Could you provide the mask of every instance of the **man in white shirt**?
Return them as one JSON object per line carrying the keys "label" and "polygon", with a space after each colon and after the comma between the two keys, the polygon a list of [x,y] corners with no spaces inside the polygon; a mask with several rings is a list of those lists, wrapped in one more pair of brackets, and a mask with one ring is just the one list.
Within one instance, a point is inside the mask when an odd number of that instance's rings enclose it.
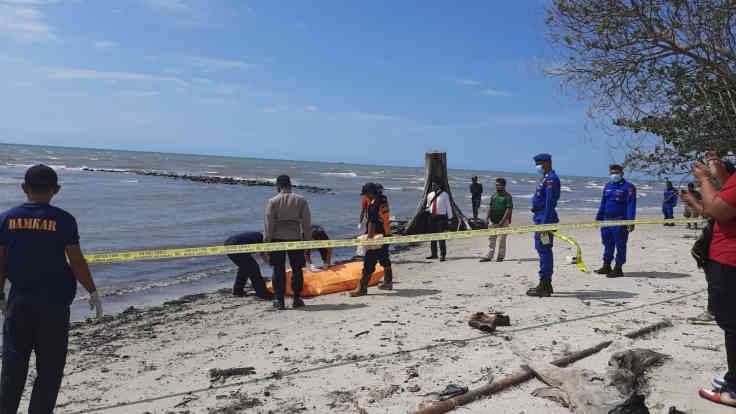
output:
{"label": "man in white shirt", "polygon": [[[441,233],[447,230],[448,223],[453,217],[453,211],[449,196],[438,183],[432,183],[432,192],[428,194],[427,199],[426,211],[430,214],[430,233]],[[440,261],[446,261],[446,240],[439,240],[440,256]],[[427,259],[437,259],[437,241],[431,241],[431,254]]]}

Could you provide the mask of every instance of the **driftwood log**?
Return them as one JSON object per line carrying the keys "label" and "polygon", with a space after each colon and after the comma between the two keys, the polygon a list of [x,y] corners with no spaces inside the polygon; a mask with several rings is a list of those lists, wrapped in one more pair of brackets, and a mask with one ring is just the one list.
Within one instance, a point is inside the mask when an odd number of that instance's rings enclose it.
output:
{"label": "driftwood log", "polygon": [[428,194],[432,191],[432,183],[436,182],[440,184],[448,195],[452,206],[454,218],[450,222],[450,230],[456,231],[469,229],[467,219],[454,201],[448,179],[447,166],[447,156],[446,152],[438,151],[428,151],[425,155],[425,184],[423,194],[417,206],[414,216],[409,222],[406,228],[406,234],[420,234],[428,232],[425,213]]}
{"label": "driftwood log", "polygon": [[[536,376],[535,372],[530,369],[525,369],[522,371],[505,378],[497,382],[494,382],[470,391],[466,393],[438,403],[415,412],[412,414],[442,414],[454,410],[456,407],[468,404],[478,399],[489,396],[496,393],[529,380]],[[556,367],[564,367],[582,359],[586,358],[597,353],[611,345],[613,341],[604,341],[598,345],[576,352],[565,357],[551,362],[550,364]],[[623,335],[631,340],[667,327],[672,326],[669,321],[663,321]]]}

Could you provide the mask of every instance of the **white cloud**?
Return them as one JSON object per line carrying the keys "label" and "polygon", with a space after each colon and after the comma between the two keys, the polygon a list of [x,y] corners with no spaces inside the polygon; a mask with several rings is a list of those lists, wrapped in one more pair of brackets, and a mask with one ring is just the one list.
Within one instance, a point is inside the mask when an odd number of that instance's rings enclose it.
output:
{"label": "white cloud", "polygon": [[185,2],[184,0],[143,0],[144,3],[150,7],[157,10],[172,11],[185,11],[189,10],[189,6]]}
{"label": "white cloud", "polygon": [[99,80],[122,81],[157,81],[174,82],[181,85],[188,85],[185,81],[175,77],[160,76],[127,72],[108,72],[84,69],[66,68],[47,68],[49,78],[53,79],[70,80]]}
{"label": "white cloud", "polygon": [[128,90],[122,90],[124,91],[120,91],[120,94],[125,96],[138,97],[151,97],[159,95],[159,91],[148,91]]}
{"label": "white cloud", "polygon": [[319,109],[315,106],[313,105],[309,105],[305,107],[305,110],[311,112],[315,112]]}
{"label": "white cloud", "polygon": [[197,99],[198,102],[204,104],[215,104],[213,105],[222,104],[232,104],[236,102],[232,99],[225,98],[211,97],[207,97],[205,98],[201,98]]}
{"label": "white cloud", "polygon": [[118,46],[118,42],[108,41],[94,41],[93,44],[96,49],[100,50],[104,50],[114,48]]}
{"label": "white cloud", "polygon": [[400,118],[393,116],[379,114],[361,113],[353,113],[357,118],[362,120],[381,121],[395,121],[400,119]]}
{"label": "white cloud", "polygon": [[284,105],[274,105],[276,106],[268,107],[263,109],[263,112],[268,113],[275,113],[288,111],[288,106]]}
{"label": "white cloud", "polygon": [[194,66],[198,67],[208,72],[220,70],[239,69],[249,69],[255,65],[241,61],[220,59],[215,59],[195,56],[189,58],[189,62]]}
{"label": "white cloud", "polygon": [[[4,32],[14,38],[26,41],[33,41],[54,40],[56,37],[53,27],[46,23],[43,12],[33,7],[19,6],[0,3],[0,33]],[[30,5],[41,4],[43,3],[24,3]]]}
{"label": "white cloud", "polygon": [[512,95],[508,92],[499,90],[491,89],[487,89],[483,91],[483,94],[488,96],[503,97],[507,97]]}
{"label": "white cloud", "polygon": [[457,82],[458,84],[470,86],[476,86],[480,85],[480,82],[475,80],[469,79],[458,79]]}
{"label": "white cloud", "polygon": [[14,4],[33,5],[44,5],[49,4],[56,3],[59,1],[57,0],[2,0],[3,2],[8,3]]}

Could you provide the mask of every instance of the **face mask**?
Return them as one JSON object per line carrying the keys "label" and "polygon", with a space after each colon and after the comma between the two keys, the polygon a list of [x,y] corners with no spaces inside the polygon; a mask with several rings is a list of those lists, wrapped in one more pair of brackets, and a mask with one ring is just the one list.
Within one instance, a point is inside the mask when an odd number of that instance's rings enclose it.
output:
{"label": "face mask", "polygon": [[536,170],[539,175],[544,174],[544,167],[541,165],[536,165]]}
{"label": "face mask", "polygon": [[617,183],[615,182],[619,182],[623,179],[622,178],[621,174],[611,174],[611,176],[610,177],[612,182]]}

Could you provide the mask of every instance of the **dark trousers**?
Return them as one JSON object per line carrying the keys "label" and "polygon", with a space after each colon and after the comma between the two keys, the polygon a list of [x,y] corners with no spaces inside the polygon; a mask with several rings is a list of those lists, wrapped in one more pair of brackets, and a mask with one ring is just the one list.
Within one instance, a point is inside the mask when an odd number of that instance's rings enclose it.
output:
{"label": "dark trousers", "polygon": [[[283,298],[286,290],[285,282],[286,276],[285,265],[287,253],[289,258],[289,263],[292,269],[291,282],[291,287],[296,297],[300,296],[303,286],[303,268],[305,264],[304,250],[290,250],[288,251],[275,251],[269,253],[271,266],[273,266],[273,285],[275,294],[277,298]],[[284,240],[273,240],[273,242],[280,242]]]}
{"label": "dark trousers", "polygon": [[375,272],[376,264],[379,263],[385,268],[390,268],[391,264],[389,250],[389,245],[382,245],[379,249],[371,250],[367,250],[367,251],[364,257],[363,276],[365,277],[369,277]]}
{"label": "dark trousers", "polygon": [[[442,233],[447,230],[448,222],[448,215],[434,215],[430,217],[430,233]],[[431,247],[431,256],[437,256],[437,244],[439,243],[440,254],[441,258],[446,256],[446,240],[441,240],[437,241],[431,241],[430,247]]]}
{"label": "dark trousers", "polygon": [[[615,251],[615,262],[622,265],[626,263],[626,259],[628,236],[628,230],[626,226],[612,226],[610,227],[602,227],[601,230],[602,242],[604,246],[604,250],[603,261],[609,263],[613,261]],[[604,220],[624,220],[624,217],[618,217],[616,218],[607,218]]]}
{"label": "dark trousers", "polygon": [[736,268],[711,260],[708,262],[708,292],[711,306],[718,325],[725,331],[725,343],[728,371],[724,378],[730,391],[736,391],[736,301],[733,300],[733,294],[736,289]]}
{"label": "dark trousers", "polygon": [[3,330],[3,363],[0,375],[0,414],[16,414],[25,385],[31,351],[35,351],[37,375],[34,384],[29,407],[28,414],[51,414],[54,409],[63,376],[67,353],[70,311],[68,305],[42,305],[23,303],[18,300],[13,300],[12,292],[7,305],[7,310]]}
{"label": "dark trousers", "polygon": [[240,254],[231,254],[227,256],[238,268],[233,288],[234,291],[243,291],[247,280],[250,279],[257,296],[261,297],[265,297],[269,296],[264,280],[263,280],[259,265],[252,255],[247,253]]}

